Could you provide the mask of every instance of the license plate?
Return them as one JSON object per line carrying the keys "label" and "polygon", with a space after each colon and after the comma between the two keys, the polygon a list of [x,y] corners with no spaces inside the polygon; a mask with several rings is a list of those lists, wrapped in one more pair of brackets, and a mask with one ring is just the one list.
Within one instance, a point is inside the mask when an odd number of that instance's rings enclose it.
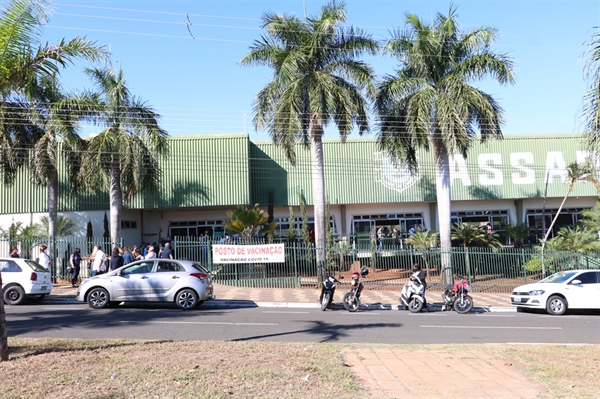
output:
{"label": "license plate", "polygon": [[41,289],[42,291],[47,289],[47,286],[41,286]]}
{"label": "license plate", "polygon": [[513,297],[513,302],[521,302],[521,298],[519,297]]}

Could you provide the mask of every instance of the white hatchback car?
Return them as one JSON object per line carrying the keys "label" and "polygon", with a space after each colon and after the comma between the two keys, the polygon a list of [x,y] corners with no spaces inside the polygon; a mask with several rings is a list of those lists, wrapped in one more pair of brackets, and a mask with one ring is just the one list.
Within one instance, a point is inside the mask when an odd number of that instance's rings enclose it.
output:
{"label": "white hatchback car", "polygon": [[6,304],[13,305],[17,305],[21,304],[27,299],[37,302],[41,302],[45,296],[51,293],[52,287],[51,273],[35,261],[19,258],[0,258],[0,270],[2,278],[3,299]]}
{"label": "white hatchback car", "polygon": [[77,300],[88,303],[90,307],[97,309],[127,301],[145,301],[174,303],[181,309],[192,309],[207,300],[213,298],[213,288],[210,273],[201,265],[192,261],[164,259],[150,259],[137,261],[110,272],[86,279],[79,285],[77,293]]}
{"label": "white hatchback car", "polygon": [[536,283],[519,286],[514,289],[511,296],[511,301],[512,305],[518,308],[524,308],[545,309],[549,314],[556,315],[561,315],[565,313],[567,309],[600,309],[600,270],[571,270],[556,273],[543,279]]}

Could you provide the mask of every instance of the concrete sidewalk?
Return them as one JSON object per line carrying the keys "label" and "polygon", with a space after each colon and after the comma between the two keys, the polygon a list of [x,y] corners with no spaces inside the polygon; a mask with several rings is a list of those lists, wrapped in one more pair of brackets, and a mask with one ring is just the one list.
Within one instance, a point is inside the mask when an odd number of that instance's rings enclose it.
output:
{"label": "concrete sidewalk", "polygon": [[[319,308],[318,298],[320,293],[318,289],[253,288],[228,286],[220,284],[214,284],[215,300],[208,301],[202,306],[219,307],[279,307],[302,308]],[[367,287],[362,293],[361,300],[361,309],[398,310],[400,291],[369,290]],[[511,307],[509,294],[473,293],[474,305],[473,312],[513,312],[517,310]],[[67,285],[55,285],[51,294],[47,299],[48,302],[74,302],[77,289]],[[428,307],[429,311],[440,311],[442,305],[441,292],[427,291]],[[333,307],[342,307],[341,302],[343,296],[346,291],[337,289],[334,296]]]}

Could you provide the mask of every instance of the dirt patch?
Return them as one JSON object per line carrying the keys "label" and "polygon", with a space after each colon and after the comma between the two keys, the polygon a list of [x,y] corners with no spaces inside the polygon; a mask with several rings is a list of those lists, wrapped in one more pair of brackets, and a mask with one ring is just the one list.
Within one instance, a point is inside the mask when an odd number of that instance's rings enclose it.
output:
{"label": "dirt patch", "polygon": [[354,381],[350,370],[344,366],[339,351],[335,346],[323,344],[297,344],[257,342],[158,342],[123,340],[77,340],[9,339],[10,361],[0,363],[0,374],[2,378],[2,398],[215,398],[342,398],[349,397],[362,388]]}

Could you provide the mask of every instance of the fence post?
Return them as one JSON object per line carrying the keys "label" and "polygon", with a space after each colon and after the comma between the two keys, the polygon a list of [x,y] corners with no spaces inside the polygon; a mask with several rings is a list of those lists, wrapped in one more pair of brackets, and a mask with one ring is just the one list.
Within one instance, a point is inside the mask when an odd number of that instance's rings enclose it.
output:
{"label": "fence post", "polygon": [[524,284],[527,284],[527,276],[525,264],[525,257],[524,248],[521,248],[521,254],[522,258],[521,267],[523,268],[524,280]]}

